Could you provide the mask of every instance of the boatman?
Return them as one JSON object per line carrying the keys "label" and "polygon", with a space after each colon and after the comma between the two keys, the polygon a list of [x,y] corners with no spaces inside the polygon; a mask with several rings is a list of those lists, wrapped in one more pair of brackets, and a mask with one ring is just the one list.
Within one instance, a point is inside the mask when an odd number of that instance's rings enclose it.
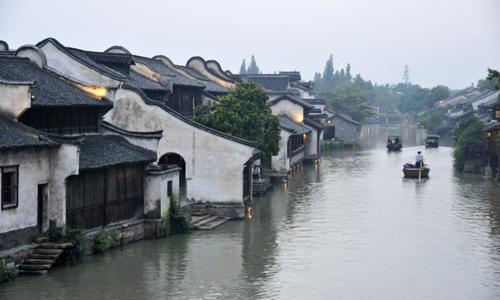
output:
{"label": "boatman", "polygon": [[415,158],[416,162],[416,168],[420,168],[422,164],[422,168],[424,166],[423,161],[423,154],[421,154],[421,150],[420,152],[419,150]]}

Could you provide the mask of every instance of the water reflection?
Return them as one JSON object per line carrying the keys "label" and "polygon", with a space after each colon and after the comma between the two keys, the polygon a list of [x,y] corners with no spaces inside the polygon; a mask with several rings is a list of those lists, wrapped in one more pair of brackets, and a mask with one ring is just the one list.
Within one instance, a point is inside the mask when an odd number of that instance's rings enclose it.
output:
{"label": "water reflection", "polygon": [[[275,183],[273,191],[260,198],[256,198],[251,211],[253,217],[227,223],[213,231],[197,231],[165,239],[141,241],[96,256],[79,266],[53,268],[46,277],[20,277],[10,284],[0,285],[0,299],[303,299],[500,299],[500,263],[500,200],[498,196],[500,189],[495,181],[486,181],[479,175],[456,173],[451,166],[451,149],[447,147],[432,149],[408,145],[399,152],[387,152],[384,147],[361,151],[337,150],[324,154],[317,167],[312,163],[295,172],[287,184]],[[429,179],[404,179],[402,172],[403,163],[413,160],[417,150],[422,150],[431,170]]]}

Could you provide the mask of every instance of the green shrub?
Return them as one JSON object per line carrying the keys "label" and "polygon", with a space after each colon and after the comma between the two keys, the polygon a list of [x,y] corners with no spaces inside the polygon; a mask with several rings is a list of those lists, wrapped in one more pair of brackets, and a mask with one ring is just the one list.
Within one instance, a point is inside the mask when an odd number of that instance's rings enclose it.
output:
{"label": "green shrub", "polygon": [[118,245],[119,241],[117,238],[118,231],[115,229],[108,231],[104,230],[106,229],[101,229],[96,235],[94,238],[94,248],[95,252],[99,253],[103,252],[108,249],[114,247]]}
{"label": "green shrub", "polygon": [[453,131],[453,147],[454,167],[460,170],[463,170],[465,161],[478,159],[478,155],[482,155],[482,151],[479,151],[479,146],[482,146],[484,133],[481,131],[487,126],[476,117],[473,117],[461,120],[456,126]]}
{"label": "green shrub", "polygon": [[60,256],[57,262],[60,264],[66,264],[64,265],[74,264],[80,262],[84,260],[86,256],[86,250],[88,246],[88,239],[86,235],[87,233],[83,226],[83,222],[78,215],[73,219],[75,219],[74,223],[68,226],[66,225],[62,228],[57,229],[51,232],[49,236],[50,241],[58,243],[72,243],[73,247],[68,248],[63,255]]}
{"label": "green shrub", "polygon": [[181,207],[180,199],[179,195],[175,194],[170,197],[170,204],[168,212],[166,217],[167,223],[166,235],[173,234],[185,233],[192,227],[190,222],[191,218],[188,209]]}
{"label": "green shrub", "polygon": [[13,280],[18,274],[19,272],[17,268],[10,268],[5,265],[4,262],[0,262],[0,282],[8,281],[9,282]]}

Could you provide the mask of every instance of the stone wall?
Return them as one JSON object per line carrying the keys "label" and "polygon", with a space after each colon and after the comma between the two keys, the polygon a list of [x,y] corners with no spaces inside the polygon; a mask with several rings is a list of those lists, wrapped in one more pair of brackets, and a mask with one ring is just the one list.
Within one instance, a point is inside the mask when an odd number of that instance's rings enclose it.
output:
{"label": "stone wall", "polygon": [[[30,239],[36,235],[36,227],[32,227],[0,234],[0,242],[6,250],[0,252],[0,263],[3,262],[10,267],[15,267],[22,263],[33,251],[38,245],[34,243],[28,244]],[[117,233],[116,239],[120,241],[120,244],[125,244],[148,238],[158,238],[162,236],[162,231],[166,225],[165,221],[161,219],[142,219],[125,222],[104,228],[107,231],[115,229]],[[89,246],[87,249],[87,254],[94,254],[94,238],[101,229],[101,228],[88,232]],[[23,244],[25,245],[9,249],[5,246]]]}
{"label": "stone wall", "polygon": [[16,230],[14,230],[4,233],[0,233],[0,250],[13,248],[19,245],[23,245],[28,244],[30,240],[37,237],[37,229],[36,225],[31,227],[28,227]]}

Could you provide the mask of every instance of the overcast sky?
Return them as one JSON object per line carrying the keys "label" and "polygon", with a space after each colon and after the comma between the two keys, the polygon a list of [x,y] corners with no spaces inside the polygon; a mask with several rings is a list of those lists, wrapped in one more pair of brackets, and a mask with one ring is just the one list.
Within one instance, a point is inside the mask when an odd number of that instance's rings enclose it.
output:
{"label": "overcast sky", "polygon": [[123,46],[134,54],[150,57],[160,54],[167,56],[176,64],[184,66],[190,57],[197,56],[218,61],[224,69],[238,74],[243,58],[248,64],[253,54],[262,73],[272,73],[280,71],[300,71],[303,80],[312,80],[315,72],[323,72],[326,60],[333,54],[334,68],[340,70],[350,63],[352,75],[361,74],[364,79],[380,84],[401,82],[405,65],[409,66],[411,83],[430,88],[440,84],[455,89],[464,88],[487,76],[487,68],[500,69],[500,0],[289,0],[285,1],[265,0],[240,1],[234,0],[168,1],[127,0],[113,1],[102,0],[70,1],[40,0],[0,0],[0,40],[6,41],[12,50],[24,44],[35,44],[48,37],[54,37],[65,46],[94,51],[103,51],[114,45]]}

